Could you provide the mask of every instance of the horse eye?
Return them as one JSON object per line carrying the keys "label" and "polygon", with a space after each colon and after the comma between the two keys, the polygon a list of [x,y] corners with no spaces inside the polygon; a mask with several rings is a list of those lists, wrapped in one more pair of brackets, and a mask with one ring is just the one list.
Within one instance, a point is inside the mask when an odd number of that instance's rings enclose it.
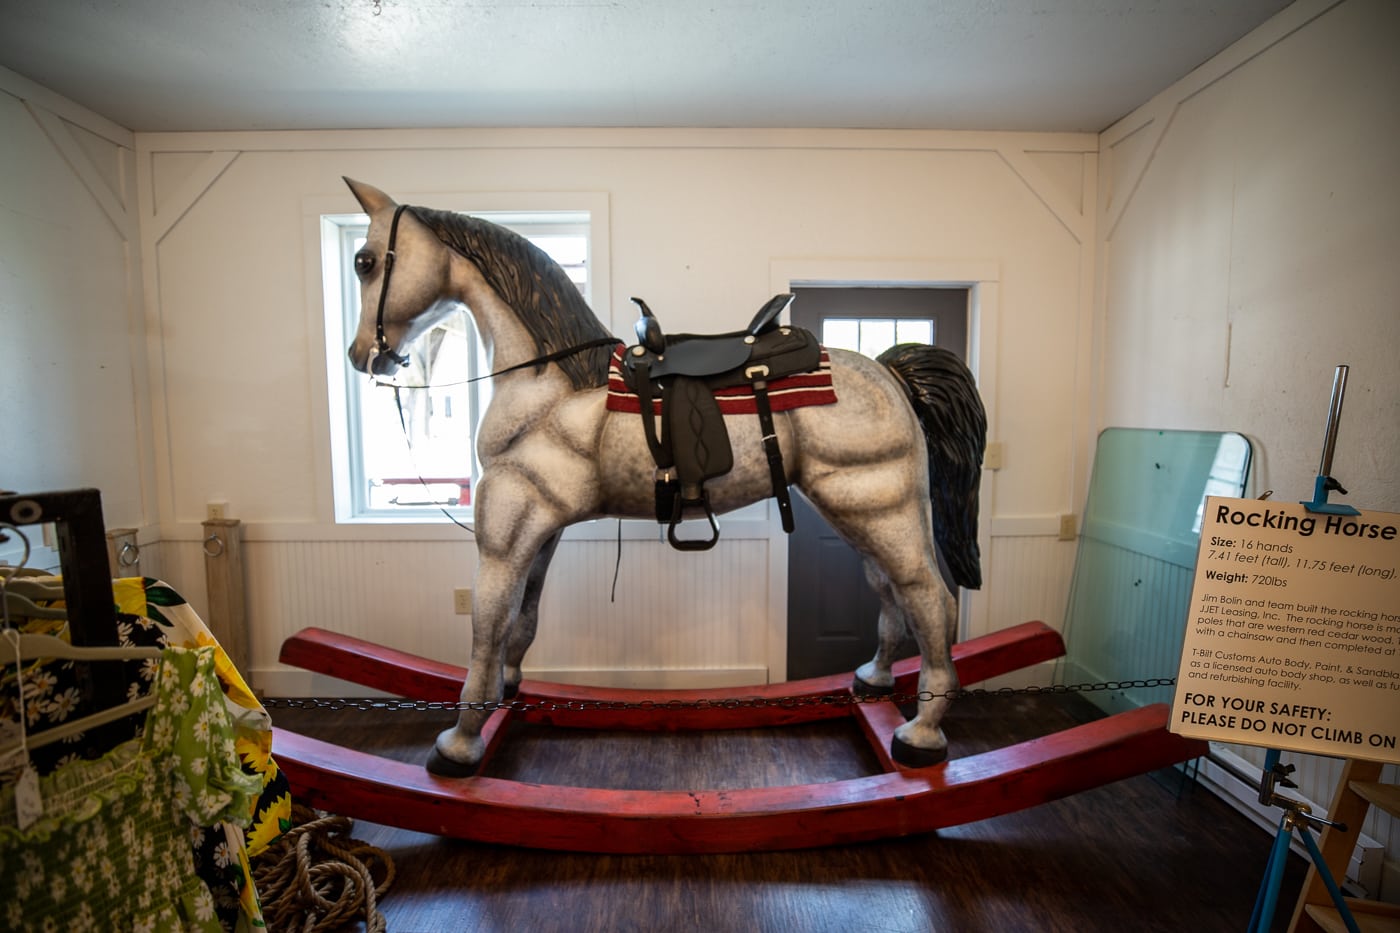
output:
{"label": "horse eye", "polygon": [[354,261],[354,267],[357,275],[364,276],[369,274],[374,268],[376,261],[375,255],[367,250],[363,250],[355,254]]}

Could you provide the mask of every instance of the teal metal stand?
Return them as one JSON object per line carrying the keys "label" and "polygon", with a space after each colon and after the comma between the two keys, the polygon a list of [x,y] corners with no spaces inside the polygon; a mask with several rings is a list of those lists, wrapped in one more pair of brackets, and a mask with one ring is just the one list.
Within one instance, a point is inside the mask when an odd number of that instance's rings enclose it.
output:
{"label": "teal metal stand", "polygon": [[[1288,777],[1295,769],[1293,765],[1280,765],[1280,750],[1268,748],[1261,778],[1259,801],[1266,806],[1281,806],[1284,810],[1271,851],[1266,873],[1257,896],[1248,933],[1267,933],[1272,924],[1294,828],[1298,831],[1311,860],[1330,895],[1349,933],[1361,933],[1354,918],[1312,835],[1314,828],[1330,826],[1344,832],[1347,826],[1314,816],[1306,804],[1276,793],[1275,786],[1296,787]],[[1328,503],[1329,494],[1335,490],[1346,496],[1347,490],[1330,475],[1349,367],[1341,364],[1336,368],[1327,419],[1322,456],[1314,485],[1313,500],[1300,502],[1312,513],[1356,515],[1360,512],[1349,505]]]}
{"label": "teal metal stand", "polygon": [[1320,827],[1331,826],[1345,833],[1346,825],[1313,816],[1308,805],[1274,792],[1274,786],[1295,787],[1288,777],[1294,770],[1294,765],[1280,765],[1280,750],[1268,749],[1261,779],[1260,802],[1266,805],[1283,807],[1284,811],[1272,846],[1264,879],[1257,895],[1248,929],[1249,933],[1268,933],[1273,921],[1291,842],[1293,830],[1297,830],[1313,864],[1329,893],[1349,933],[1361,933],[1355,920],[1313,837],[1313,831]]}

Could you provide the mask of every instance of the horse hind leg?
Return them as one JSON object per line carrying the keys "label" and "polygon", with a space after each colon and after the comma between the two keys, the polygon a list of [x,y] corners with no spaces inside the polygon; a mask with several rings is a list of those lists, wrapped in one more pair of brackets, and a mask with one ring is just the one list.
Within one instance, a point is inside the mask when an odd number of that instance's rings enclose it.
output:
{"label": "horse hind leg", "polygon": [[[859,669],[856,676],[878,687],[883,677],[881,666],[893,662],[882,654],[893,651],[901,621],[912,631],[918,644],[921,659],[916,716],[896,730],[891,743],[891,756],[902,765],[921,768],[946,759],[947,741],[940,724],[958,684],[950,653],[957,606],[939,571],[925,499],[881,509],[829,507],[823,510],[833,525],[874,565],[877,580],[882,580],[881,648],[873,661]],[[821,509],[822,489],[808,490],[809,498]]]}
{"label": "horse hind leg", "polygon": [[911,614],[919,619],[913,626],[921,651],[921,666],[918,684],[919,695],[916,716],[895,730],[891,743],[891,755],[896,762],[907,767],[928,767],[947,758],[947,740],[940,723],[951,703],[951,695],[959,686],[956,672],[951,659],[952,630],[956,617],[956,601],[940,578],[931,582],[905,588],[901,595]]}

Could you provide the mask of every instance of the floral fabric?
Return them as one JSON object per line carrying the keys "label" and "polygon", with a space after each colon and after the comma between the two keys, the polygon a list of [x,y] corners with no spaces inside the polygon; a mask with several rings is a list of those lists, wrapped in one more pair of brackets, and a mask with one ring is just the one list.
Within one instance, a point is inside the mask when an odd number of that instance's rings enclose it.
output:
{"label": "floral fabric", "polygon": [[[195,832],[191,839],[196,870],[213,894],[217,916],[224,931],[265,930],[256,889],[252,882],[251,860],[284,833],[291,824],[290,788],[271,756],[271,720],[202,619],[175,590],[157,579],[133,577],[113,580],[118,626],[118,643],[124,646],[153,646],[210,647],[226,713],[232,725],[234,753],[244,772],[258,778],[261,790],[249,802],[248,819],[219,821]],[[80,708],[77,676],[72,662],[53,661],[31,667],[24,672],[25,722],[35,732],[96,710]],[[41,776],[76,760],[82,737],[34,749],[30,757]],[[130,698],[149,692],[160,669],[157,661],[124,662]],[[18,719],[13,669],[0,676],[6,685],[0,700],[0,719]],[[66,620],[34,620],[24,629],[67,639]]]}
{"label": "floral fabric", "polygon": [[5,928],[20,931],[194,931],[216,933],[222,929],[211,890],[195,871],[190,835],[216,822],[246,824],[262,785],[259,776],[244,773],[234,754],[234,731],[216,675],[216,650],[208,646],[194,649],[168,648],[155,668],[156,700],[142,737],[125,742],[100,759],[70,761],[39,780],[44,814],[24,831],[15,824],[15,786],[0,787],[0,906]]}

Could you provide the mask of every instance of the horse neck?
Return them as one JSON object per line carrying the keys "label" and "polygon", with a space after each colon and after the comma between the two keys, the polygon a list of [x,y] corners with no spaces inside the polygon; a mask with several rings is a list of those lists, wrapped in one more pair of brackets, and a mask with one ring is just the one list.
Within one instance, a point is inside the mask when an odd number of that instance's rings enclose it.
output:
{"label": "horse neck", "polygon": [[490,369],[497,371],[528,362],[539,355],[536,343],[513,308],[505,302],[487,282],[470,260],[453,254],[451,279],[455,297],[469,308]]}

